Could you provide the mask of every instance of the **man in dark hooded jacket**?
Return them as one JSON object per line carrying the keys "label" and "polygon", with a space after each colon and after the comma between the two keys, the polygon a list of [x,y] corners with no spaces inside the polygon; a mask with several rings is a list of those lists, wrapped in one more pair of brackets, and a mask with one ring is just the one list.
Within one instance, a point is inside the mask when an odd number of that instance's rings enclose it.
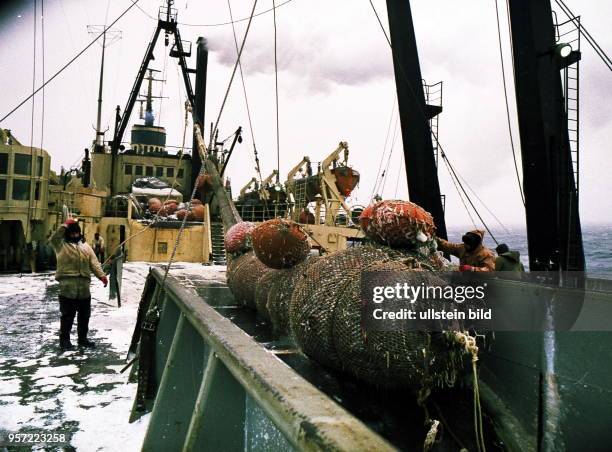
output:
{"label": "man in dark hooded jacket", "polygon": [[485,232],[481,230],[474,230],[468,232],[462,236],[462,244],[451,243],[441,238],[437,238],[438,249],[444,252],[458,257],[460,261],[459,272],[472,271],[483,272],[494,271],[495,267],[495,258],[493,252],[483,245],[483,239]]}
{"label": "man in dark hooded jacket", "polygon": [[524,272],[525,270],[523,265],[520,259],[520,253],[515,250],[509,250],[509,247],[505,244],[499,244],[496,249],[498,256],[495,261],[495,271],[503,271]]}

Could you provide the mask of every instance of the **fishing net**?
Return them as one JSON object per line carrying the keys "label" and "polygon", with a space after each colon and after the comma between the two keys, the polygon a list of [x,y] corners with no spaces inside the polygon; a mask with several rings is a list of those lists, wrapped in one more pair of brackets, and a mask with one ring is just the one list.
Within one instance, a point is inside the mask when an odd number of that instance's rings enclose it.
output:
{"label": "fishing net", "polygon": [[255,300],[255,293],[258,281],[267,273],[271,270],[262,263],[255,256],[253,252],[249,252],[235,259],[232,259],[228,267],[227,277],[228,279],[228,285],[233,295],[236,302],[256,309]]}
{"label": "fishing net", "polygon": [[[333,346],[339,359],[336,367],[364,381],[384,387],[409,387],[417,390],[425,384],[431,386],[451,386],[461,363],[461,350],[455,347],[454,342],[444,333],[431,333],[423,331],[366,331],[362,328],[361,278],[359,273],[355,278],[349,279],[339,292],[332,312],[333,334]],[[388,272],[402,271],[403,280],[414,286],[422,284],[430,286],[447,284],[438,274],[418,268],[409,269],[406,262],[392,261],[387,262],[379,261],[366,266],[363,271],[376,272],[375,285],[390,286],[396,282],[396,278]],[[435,301],[419,300],[413,307],[423,311],[434,306]],[[392,320],[387,324],[392,330]],[[400,330],[402,321],[397,321]]]}
{"label": "fishing net", "polygon": [[343,285],[350,279],[355,278],[363,268],[372,262],[390,259],[383,251],[369,246],[353,247],[324,256],[306,267],[304,273],[297,278],[290,305],[290,327],[296,341],[304,353],[314,358],[321,363],[334,367],[339,359],[333,343],[333,315],[334,305]]}
{"label": "fishing net", "polygon": [[275,273],[276,277],[269,291],[267,306],[268,312],[275,332],[281,335],[288,334],[290,330],[289,317],[289,313],[292,296],[297,280],[304,276],[305,271],[308,266],[313,264],[320,258],[312,257],[294,267],[295,268],[280,270]]}
{"label": "fishing net", "polygon": [[[361,276],[362,271],[382,272],[376,285],[393,285],[395,280],[386,281],[390,276],[388,271],[403,271],[405,281],[413,285],[434,285],[447,283],[410,253],[366,245],[337,252],[323,257],[308,266],[298,279],[291,299],[290,314],[291,332],[303,352],[317,362],[348,373],[361,380],[386,387],[398,386],[418,388],[427,380],[439,386],[452,381],[460,352],[451,353],[452,347],[445,334],[414,331],[371,331],[366,334],[362,329]],[[418,303],[424,310],[429,306],[425,303]]]}
{"label": "fishing net", "polygon": [[255,292],[255,302],[256,308],[261,317],[267,321],[271,321],[268,309],[268,301],[271,288],[278,277],[281,270],[268,269],[258,281]]}

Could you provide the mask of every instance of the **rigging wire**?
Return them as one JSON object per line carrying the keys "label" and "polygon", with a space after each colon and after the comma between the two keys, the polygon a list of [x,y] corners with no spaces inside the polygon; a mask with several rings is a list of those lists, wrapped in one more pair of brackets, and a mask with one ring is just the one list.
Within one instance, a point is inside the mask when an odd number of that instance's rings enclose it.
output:
{"label": "rigging wire", "polygon": [[[262,178],[255,137],[254,136],[254,130],[252,122],[252,118],[248,98],[245,80],[241,62],[239,58],[239,68],[245,102],[246,107],[250,133],[252,142],[255,162],[255,168],[261,184]],[[239,55],[239,50],[237,38],[230,1],[228,0],[228,6],[233,35],[237,56]]]}
{"label": "rigging wire", "polygon": [[397,199],[398,189],[403,167],[405,163],[402,155],[400,155],[400,162],[398,166],[398,171],[395,188],[394,194],[394,198]]}
{"label": "rigging wire", "polygon": [[450,176],[450,178],[457,192],[459,197],[470,220],[475,229],[479,228],[478,227],[464,199],[460,189],[459,188],[455,179],[452,174],[448,164],[446,160],[444,158],[443,161],[448,172]]}
{"label": "rigging wire", "polygon": [[225,106],[236,72],[241,59],[241,57],[251,25],[255,8],[257,4],[257,0],[254,0],[253,6],[250,17],[240,49],[238,53],[238,56],[231,75],[230,80],[223,99],[216,121],[212,130],[211,131],[211,136],[209,146],[210,149],[212,149],[213,141],[218,129],[219,122]]}
{"label": "rigging wire", "polygon": [[381,165],[378,171],[376,182],[373,193],[372,198],[376,195],[382,196],[381,190],[383,181],[386,176],[386,171],[387,165],[384,167],[382,167],[385,158],[388,158],[387,152],[391,152],[395,144],[398,128],[399,119],[399,115],[395,119],[394,125],[389,148],[387,149],[386,144],[381,159]]}
{"label": "rigging wire", "polygon": [[[44,0],[41,0],[41,38],[42,54],[41,63],[42,81],[44,84],[45,78],[45,40],[44,17]],[[41,127],[40,148],[42,152],[44,141],[44,133],[45,111],[45,92],[44,87],[42,91],[41,108]]]}
{"label": "rigging wire", "polygon": [[499,49],[503,86],[507,120],[508,129],[512,154],[514,167],[521,199],[524,206],[525,206],[525,199],[523,191],[522,184],[519,173],[512,129],[512,127],[507,88],[507,84],[505,72],[504,58],[501,35],[501,27],[499,17],[499,13],[498,0],[495,0],[495,6]]}
{"label": "rigging wire", "polygon": [[596,53],[607,67],[612,71],[612,61],[601,47],[584,26],[582,23],[577,21],[575,16],[563,0],[555,0],[555,2],[563,11],[567,16],[583,33],[587,41],[595,51]]}
{"label": "rigging wire", "polygon": [[460,174],[459,175],[460,178],[466,186],[487,211],[496,221],[506,233],[510,233],[510,232],[506,227],[499,219],[488,207],[484,202],[479,196],[476,191],[472,189],[472,188],[464,177]]}
{"label": "rigging wire", "polygon": [[[245,17],[240,19],[234,20],[232,19],[228,22],[217,23],[201,24],[185,23],[181,22],[177,22],[178,25],[192,27],[215,27],[231,25],[249,20],[249,17]],[[258,13],[252,15],[253,18],[263,15],[283,6],[289,3],[294,0],[287,0],[274,7]],[[156,18],[141,7],[137,5],[138,9],[142,12],[148,17],[153,20],[158,20]]]}
{"label": "rigging wire", "polygon": [[393,99],[392,109],[391,114],[389,118],[389,121],[382,153],[379,161],[379,165],[376,174],[376,180],[375,178],[373,189],[370,197],[370,201],[373,199],[376,191],[376,188],[378,184],[378,180],[380,176],[380,172],[382,168],[382,165],[386,151],[394,116],[395,110],[397,103],[397,99],[396,94]]}
{"label": "rigging wire", "polygon": [[[32,185],[34,181],[34,173],[36,161],[33,145],[34,141],[35,106],[35,97],[33,93],[32,97],[31,112],[30,150],[30,159],[29,182],[27,190],[28,202],[27,220],[25,227],[28,229],[25,231],[26,241],[31,240],[31,232],[30,223],[32,211]],[[32,85],[32,92],[35,93],[36,81],[36,50],[37,38],[37,1],[34,0],[34,11],[33,18],[34,22],[33,35],[33,62]]]}
{"label": "rigging wire", "polygon": [[132,0],[132,4],[119,15],[116,19],[88,44],[52,76],[40,86],[30,95],[21,102],[9,112],[0,119],[0,123],[1,123],[32,98],[47,85],[52,81],[87,51],[92,45],[98,41],[103,34],[111,28],[133,8],[140,0]]}
{"label": "rigging wire", "polygon": [[386,186],[386,182],[388,177],[391,159],[394,151],[397,138],[399,136],[398,131],[399,127],[397,127],[397,121],[396,123],[396,127],[393,138],[386,165],[381,182],[382,186],[380,188],[380,193],[381,197],[384,192]]}
{"label": "rigging wire", "polygon": [[280,142],[279,119],[279,105],[278,82],[278,73],[277,50],[277,28],[276,11],[275,0],[272,0],[273,8],[274,36],[274,57],[275,79],[275,95],[276,117],[276,134],[277,156],[277,169],[276,182],[279,183],[280,173]]}
{"label": "rigging wire", "polygon": [[[469,203],[487,231],[488,231],[494,241],[497,243],[497,241],[475,207],[471,199],[458,178],[456,172],[445,153],[436,133],[430,129],[431,134],[434,139],[440,151],[441,156],[448,164],[448,166]],[[391,49],[392,55],[394,60],[397,61],[390,39],[383,25],[379,15],[372,1],[373,0],[369,0],[369,2],[387,42]],[[403,68],[400,64],[399,66],[401,74],[412,96],[416,97],[414,89],[409,81]],[[426,114],[421,106],[420,112],[426,121]]]}

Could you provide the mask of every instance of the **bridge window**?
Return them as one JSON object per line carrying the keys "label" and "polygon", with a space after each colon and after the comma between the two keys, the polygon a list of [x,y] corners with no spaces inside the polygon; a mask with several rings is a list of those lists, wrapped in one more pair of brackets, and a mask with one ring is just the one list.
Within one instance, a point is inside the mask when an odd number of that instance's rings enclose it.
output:
{"label": "bridge window", "polygon": [[142,176],[143,174],[143,166],[139,165],[136,165],[135,168],[135,172],[134,174],[138,176]]}
{"label": "bridge window", "polygon": [[146,176],[153,176],[153,168],[152,166],[148,166],[145,168],[145,172]]}
{"label": "bridge window", "polygon": [[166,173],[167,177],[174,177],[174,169],[173,167],[169,167],[166,169]]}
{"label": "bridge window", "polygon": [[0,174],[7,174],[8,170],[8,154],[6,153],[0,153]]}
{"label": "bridge window", "polygon": [[37,156],[37,173],[38,177],[42,177],[43,173],[43,157],[41,156]]}
{"label": "bridge window", "polygon": [[179,179],[183,177],[184,171],[181,167],[178,171],[177,177],[179,178]]}
{"label": "bridge window", "polygon": [[157,167],[155,168],[156,172],[156,177],[163,177],[163,167]]}
{"label": "bridge window", "polygon": [[40,200],[41,188],[41,182],[39,181],[37,181],[35,185],[35,200]]}
{"label": "bridge window", "polygon": [[13,179],[12,199],[19,201],[28,201],[30,196],[30,181],[23,179]]}
{"label": "bridge window", "polygon": [[14,154],[14,173],[21,175],[31,175],[31,156],[26,154]]}
{"label": "bridge window", "polygon": [[124,174],[127,175],[132,175],[132,165],[130,165],[126,164],[124,168]]}
{"label": "bridge window", "polygon": [[0,200],[5,200],[6,198],[7,180],[5,179],[0,179]]}

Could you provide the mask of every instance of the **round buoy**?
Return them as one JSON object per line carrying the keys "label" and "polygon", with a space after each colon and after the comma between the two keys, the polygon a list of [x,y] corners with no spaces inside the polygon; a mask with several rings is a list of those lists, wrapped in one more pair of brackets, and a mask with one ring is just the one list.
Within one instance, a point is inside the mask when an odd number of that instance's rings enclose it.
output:
{"label": "round buoy", "polygon": [[252,245],[251,234],[256,225],[253,223],[244,221],[236,224],[231,227],[230,228],[225,235],[224,242],[226,251],[231,254],[240,254],[252,250]]}
{"label": "round buoy", "polygon": [[277,269],[290,268],[302,261],[308,256],[310,249],[307,238],[307,235],[301,227],[293,221],[281,219],[273,219],[265,222],[256,227],[252,232],[253,248],[257,257],[268,267]]}
{"label": "round buoy", "polygon": [[386,200],[367,207],[360,216],[360,224],[367,237],[374,241],[393,247],[413,247],[432,240],[436,228],[431,214],[413,202],[398,200]]}

